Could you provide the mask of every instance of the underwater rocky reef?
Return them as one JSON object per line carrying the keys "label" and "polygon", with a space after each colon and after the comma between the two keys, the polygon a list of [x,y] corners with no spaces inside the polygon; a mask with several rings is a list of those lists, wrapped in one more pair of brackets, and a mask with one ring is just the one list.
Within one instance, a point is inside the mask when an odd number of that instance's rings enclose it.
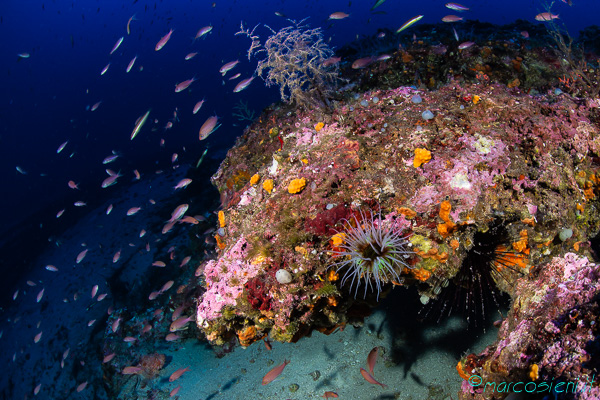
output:
{"label": "underwater rocky reef", "polygon": [[[426,25],[417,40],[396,50],[389,47],[391,42],[381,34],[338,52],[346,60],[339,65],[341,79],[337,88],[312,92],[329,93],[331,97],[272,105],[246,128],[210,180],[220,193],[220,208],[215,218],[203,219],[189,235],[189,249],[193,254],[181,263],[195,265],[174,282],[177,294],[162,296],[164,288],[150,295],[153,306],[144,312],[120,309],[109,317],[104,349],[105,359],[125,352],[130,336],[141,330],[146,343],[174,342],[193,337],[209,341],[220,357],[238,344],[247,347],[260,339],[294,343],[315,330],[327,334],[360,324],[391,290],[409,290],[422,302],[425,318],[442,318],[453,312],[463,312],[471,325],[486,319],[503,298],[510,300],[509,313],[494,325],[499,327],[498,338],[481,353],[464,355],[455,367],[464,380],[460,399],[505,398],[507,384],[534,383],[541,394],[543,385],[580,382],[580,388],[597,372],[598,296],[600,290],[592,243],[600,228],[600,112],[597,59],[571,64],[545,42],[535,45],[522,36],[447,46],[424,34]],[[118,357],[104,370],[114,393],[124,393],[149,383],[165,363],[162,355],[141,345],[127,357]],[[597,387],[577,391],[579,398],[598,398]],[[516,29],[537,29],[517,23],[503,32],[513,36]]]}
{"label": "underwater rocky reef", "polygon": [[[380,298],[393,288],[417,287],[421,302],[437,308],[442,315],[451,302],[461,298],[469,318],[477,319],[483,303],[503,293],[510,295],[512,308],[501,324],[498,341],[479,355],[468,355],[456,367],[466,383],[472,375],[484,377],[486,382],[560,379],[571,380],[592,374],[596,367],[586,366],[586,343],[597,336],[597,267],[591,262],[590,241],[598,233],[600,221],[598,213],[600,157],[598,97],[579,97],[573,81],[564,80],[543,51],[496,44],[505,54],[498,58],[494,45],[470,47],[465,51],[420,47],[417,42],[412,49],[402,50],[361,70],[347,68],[353,83],[341,88],[328,107],[273,105],[246,129],[211,180],[222,195],[216,234],[217,258],[201,264],[196,273],[206,290],[198,299],[197,325],[214,345],[228,344],[235,337],[243,347],[267,336],[277,341],[293,342],[315,330],[329,334],[350,324],[360,324]],[[415,64],[430,61],[428,85],[413,86]],[[453,73],[441,81],[433,78],[453,60],[460,60],[465,74]],[[461,398],[492,398],[467,383]],[[487,60],[505,61],[500,69]],[[430,57],[446,57],[446,63],[432,61]]]}

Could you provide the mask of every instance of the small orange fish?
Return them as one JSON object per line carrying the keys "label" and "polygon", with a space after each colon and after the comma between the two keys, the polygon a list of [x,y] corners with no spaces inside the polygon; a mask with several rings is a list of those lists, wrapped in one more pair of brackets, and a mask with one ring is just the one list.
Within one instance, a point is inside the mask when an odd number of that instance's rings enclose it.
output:
{"label": "small orange fish", "polygon": [[179,220],[180,223],[187,223],[196,225],[200,223],[199,222],[196,218],[190,216],[186,216]]}
{"label": "small orange fish", "polygon": [[337,398],[339,397],[337,393],[332,391],[326,391],[322,397],[325,398]]}
{"label": "small orange fish", "polygon": [[180,378],[185,372],[190,370],[189,366],[185,368],[181,368],[174,372],[169,378],[169,382],[172,382]]}
{"label": "small orange fish", "polygon": [[178,386],[172,390],[171,391],[169,395],[169,397],[174,397],[178,393],[181,388],[181,385]]}
{"label": "small orange fish", "polygon": [[272,369],[263,377],[262,381],[262,385],[266,385],[274,380],[282,373],[284,369],[290,362],[289,360],[285,360],[281,365],[277,366]]}
{"label": "small orange fish", "polygon": [[374,369],[377,358],[379,347],[374,347],[370,352],[367,358],[367,364],[369,371],[371,375],[374,375]]}
{"label": "small orange fish", "polygon": [[68,184],[69,188],[74,189],[79,189],[78,186],[78,184],[71,180],[67,182],[69,183]]}
{"label": "small orange fish", "polygon": [[122,370],[122,374],[125,375],[131,375],[138,374],[142,371],[142,367],[138,366],[127,366]]}
{"label": "small orange fish", "polygon": [[360,368],[360,370],[361,374],[366,381],[372,384],[380,385],[382,388],[386,388],[388,386],[386,385],[381,383],[374,379],[374,377],[370,374],[364,368]]}

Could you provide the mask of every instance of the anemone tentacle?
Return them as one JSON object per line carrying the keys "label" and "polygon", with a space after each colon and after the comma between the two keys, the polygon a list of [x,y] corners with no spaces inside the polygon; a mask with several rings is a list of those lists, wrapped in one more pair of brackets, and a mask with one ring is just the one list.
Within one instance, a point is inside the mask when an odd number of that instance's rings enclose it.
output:
{"label": "anemone tentacle", "polygon": [[336,272],[345,269],[341,282],[342,287],[350,280],[350,293],[354,287],[354,297],[358,296],[358,291],[364,280],[365,287],[363,296],[365,299],[368,290],[376,290],[378,299],[384,285],[392,281],[401,282],[400,274],[403,268],[412,268],[404,260],[414,253],[406,248],[411,245],[405,235],[384,224],[380,214],[368,217],[360,210],[360,222],[354,214],[351,221],[343,220],[344,229],[335,234],[343,233],[344,242],[338,246],[339,250],[333,252],[334,258],[342,257],[341,261],[334,262],[327,268],[336,268]]}

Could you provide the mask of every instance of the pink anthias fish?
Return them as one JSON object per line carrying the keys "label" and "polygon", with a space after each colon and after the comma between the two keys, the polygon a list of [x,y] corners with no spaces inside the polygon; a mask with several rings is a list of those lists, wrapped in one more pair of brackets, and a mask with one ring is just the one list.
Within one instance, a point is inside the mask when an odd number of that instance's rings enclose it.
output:
{"label": "pink anthias fish", "polygon": [[195,40],[196,40],[204,36],[210,32],[213,28],[210,24],[209,26],[201,27],[203,28],[199,29],[194,39]]}
{"label": "pink anthias fish", "polygon": [[141,373],[142,369],[142,367],[138,366],[128,366],[124,368],[121,373],[124,375],[132,375]]}
{"label": "pink anthias fish", "polygon": [[135,56],[129,63],[126,69],[126,73],[129,73],[133,66],[137,58],[137,56]]}
{"label": "pink anthias fish", "polygon": [[466,41],[468,42],[464,42],[460,44],[459,43],[458,49],[463,50],[473,46],[475,43],[471,41]]}
{"label": "pink anthias fish", "polygon": [[185,57],[185,61],[190,60],[195,57],[198,53],[196,52],[190,52],[192,53],[188,53]]}
{"label": "pink anthias fish", "polygon": [[135,20],[135,13],[134,15],[130,17],[127,23],[126,28],[127,34],[129,35],[131,31],[130,30],[130,22],[131,24],[132,20]]}
{"label": "pink anthias fish", "polygon": [[367,365],[369,369],[369,373],[374,376],[374,369],[376,362],[379,349],[379,347],[374,347],[370,352],[367,358]]}
{"label": "pink anthias fish", "polygon": [[122,43],[124,39],[124,37],[120,37],[122,38],[119,38],[113,47],[110,53],[111,55],[119,48]]}
{"label": "pink anthias fish", "polygon": [[121,317],[119,317],[112,323],[111,328],[113,333],[115,333],[117,330],[121,321]]}
{"label": "pink anthias fish", "polygon": [[241,73],[238,73],[234,75],[229,78],[229,80],[234,80],[240,77],[241,75]]}
{"label": "pink anthias fish", "polygon": [[183,386],[179,385],[177,387],[170,391],[172,392],[169,393],[169,397],[173,397],[177,395],[177,394],[181,388]]}
{"label": "pink anthias fish", "polygon": [[193,114],[195,114],[200,110],[203,105],[205,101],[204,99],[196,103],[193,109]]}
{"label": "pink anthias fish", "polygon": [[344,12],[333,12],[335,13],[330,14],[328,19],[331,20],[339,20],[344,19],[350,16],[350,15]]}
{"label": "pink anthias fish", "polygon": [[169,333],[165,338],[165,340],[169,342],[179,340],[181,337],[178,335],[173,333]]}
{"label": "pink anthias fish", "polygon": [[109,156],[108,156],[103,160],[103,164],[107,164],[112,162],[116,160],[119,156],[118,154],[113,154]]}
{"label": "pink anthias fish", "polygon": [[180,268],[183,267],[188,264],[191,259],[191,256],[186,256],[182,261],[179,266]]}
{"label": "pink anthias fish", "polygon": [[[117,175],[112,175],[108,177],[102,182],[101,186],[102,188],[106,188],[111,186],[117,183],[117,179],[123,175],[120,174],[115,174]],[[107,214],[109,213],[108,211]]]}
{"label": "pink anthias fish", "polygon": [[234,60],[236,61],[232,61],[225,64],[219,69],[219,72],[223,75],[221,76],[225,76],[227,72],[234,68],[239,62],[239,60]]}
{"label": "pink anthias fish", "polygon": [[132,216],[139,212],[142,208],[140,207],[131,207],[127,212],[127,216]]}
{"label": "pink anthias fish", "polygon": [[355,60],[352,64],[352,69],[361,69],[366,67],[371,64],[374,60],[373,57],[366,57]]}
{"label": "pink anthias fish", "polygon": [[271,382],[275,379],[282,373],[284,369],[290,362],[289,360],[283,360],[285,361],[281,365],[277,366],[272,369],[263,377],[262,381],[262,385],[266,385]]}
{"label": "pink anthias fish", "polygon": [[558,19],[559,17],[559,15],[557,14],[553,14],[549,12],[543,12],[545,13],[541,13],[535,16],[535,20],[538,21],[544,22],[553,20],[554,19]]}
{"label": "pink anthias fish", "polygon": [[241,81],[236,85],[233,91],[235,93],[239,92],[247,88],[251,83],[255,77],[250,77],[252,78],[248,78]]}
{"label": "pink anthias fish", "polygon": [[442,21],[448,23],[456,22],[464,20],[462,19],[464,18],[454,15],[447,15],[442,18]]}
{"label": "pink anthias fish", "polygon": [[182,304],[175,309],[171,317],[171,320],[172,322],[176,320],[180,317],[184,310],[186,306],[186,304]]}
{"label": "pink anthias fish", "polygon": [[360,368],[360,370],[361,374],[366,381],[372,384],[380,385],[382,388],[386,388],[388,386],[386,385],[381,383],[376,380],[375,379],[372,375],[363,368]]}
{"label": "pink anthias fish", "polygon": [[162,37],[156,45],[155,47],[155,51],[159,51],[160,50],[164,47],[171,37],[172,33],[173,33],[173,29],[171,29],[166,35]]}
{"label": "pink anthias fish", "polygon": [[109,63],[102,69],[101,74],[101,76],[105,74],[109,68],[110,67],[110,63]]}
{"label": "pink anthias fish", "polygon": [[178,379],[186,372],[190,370],[189,366],[185,368],[181,368],[175,371],[169,378],[169,382],[172,382]]}
{"label": "pink anthias fish", "polygon": [[159,292],[163,293],[170,289],[174,284],[174,281],[172,280],[168,281],[167,281],[160,290]]}
{"label": "pink anthias fish", "polygon": [[61,152],[66,146],[68,144],[68,140],[66,141],[59,146],[56,152],[57,154]]}
{"label": "pink anthias fish", "polygon": [[76,263],[79,264],[85,257],[87,255],[88,249],[84,249],[86,250],[81,251],[76,258]]}
{"label": "pink anthias fish", "polygon": [[111,361],[116,355],[117,354],[113,352],[103,357],[102,363],[107,363]]}
{"label": "pink anthias fish", "polygon": [[79,392],[77,393],[84,391],[87,386],[88,382],[86,381],[77,386],[76,391],[77,392]]}
{"label": "pink anthias fish", "polygon": [[72,189],[79,189],[78,184],[71,180],[69,181],[68,182],[68,187]]}
{"label": "pink anthias fish", "polygon": [[92,110],[92,112],[98,109],[99,106],[101,105],[102,101],[98,101],[98,102],[92,105],[90,109],[91,112]]}
{"label": "pink anthias fish", "polygon": [[341,57],[330,57],[322,62],[322,65],[325,67],[331,66],[336,64],[340,62],[341,61]]}
{"label": "pink anthias fish", "polygon": [[180,189],[185,188],[190,184],[192,183],[192,179],[187,178],[183,178],[185,179],[180,180],[174,188],[176,190]]}
{"label": "pink anthias fish", "polygon": [[217,125],[218,121],[218,117],[216,116],[210,116],[204,123],[201,127],[199,133],[199,140],[201,141],[206,139],[221,126],[221,124]]}
{"label": "pink anthias fish", "polygon": [[170,329],[169,327],[170,332],[174,332],[186,329],[186,326],[189,322],[194,320],[194,318],[190,316],[182,316],[177,319],[170,324]]}
{"label": "pink anthias fish", "polygon": [[446,7],[453,10],[458,11],[468,11],[469,9],[469,8],[463,5],[456,3],[446,3],[445,6]]}
{"label": "pink anthias fish", "polygon": [[179,83],[175,85],[175,92],[178,93],[186,89],[196,80],[195,77],[190,79],[189,79]]}
{"label": "pink anthias fish", "polygon": [[189,208],[189,204],[181,204],[172,212],[170,220],[167,222],[174,222],[182,218],[185,213],[188,209]]}
{"label": "pink anthias fish", "polygon": [[186,216],[179,220],[179,223],[187,223],[196,225],[200,222],[195,218],[190,216]]}

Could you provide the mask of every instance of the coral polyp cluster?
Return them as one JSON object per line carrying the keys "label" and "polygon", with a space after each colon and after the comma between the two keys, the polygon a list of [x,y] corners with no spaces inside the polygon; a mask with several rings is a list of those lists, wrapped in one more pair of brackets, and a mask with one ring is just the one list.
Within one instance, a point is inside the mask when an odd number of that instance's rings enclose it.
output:
{"label": "coral polyp cluster", "polygon": [[360,221],[354,213],[351,220],[344,223],[345,229],[336,235],[342,238],[343,243],[339,245],[339,249],[334,249],[334,259],[342,259],[332,264],[329,268],[335,268],[337,272],[345,270],[341,283],[342,287],[350,279],[350,292],[355,287],[354,294],[355,298],[364,279],[364,288],[363,299],[367,294],[367,289],[376,290],[378,299],[383,286],[388,283],[399,285],[402,281],[401,275],[404,268],[411,268],[407,261],[413,253],[408,248],[412,245],[401,233],[386,225],[382,219],[380,214],[376,217],[368,217],[360,210]]}

